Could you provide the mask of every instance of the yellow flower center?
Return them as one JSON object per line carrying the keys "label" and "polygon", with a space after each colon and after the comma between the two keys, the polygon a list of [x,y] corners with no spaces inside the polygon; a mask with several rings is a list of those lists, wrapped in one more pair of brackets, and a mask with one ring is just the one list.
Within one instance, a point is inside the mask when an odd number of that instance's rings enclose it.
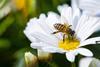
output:
{"label": "yellow flower center", "polygon": [[66,41],[60,40],[58,44],[60,45],[58,45],[60,49],[61,48],[65,50],[72,50],[76,49],[79,45],[80,44],[79,40],[76,39],[70,40],[68,38],[66,39],[64,40]]}

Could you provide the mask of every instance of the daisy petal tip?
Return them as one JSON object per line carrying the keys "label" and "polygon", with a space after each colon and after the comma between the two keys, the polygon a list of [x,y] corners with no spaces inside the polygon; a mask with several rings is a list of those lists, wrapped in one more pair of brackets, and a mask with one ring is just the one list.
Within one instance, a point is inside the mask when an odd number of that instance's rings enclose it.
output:
{"label": "daisy petal tip", "polygon": [[32,44],[31,42],[30,47],[33,47],[33,43]]}
{"label": "daisy petal tip", "polygon": [[68,61],[72,63],[75,61],[75,58],[71,58],[69,59],[67,58]]}
{"label": "daisy petal tip", "polygon": [[90,56],[93,56],[93,53],[91,51]]}
{"label": "daisy petal tip", "polygon": [[42,17],[45,18],[46,17],[44,13],[41,13],[40,16],[41,19]]}
{"label": "daisy petal tip", "polygon": [[74,55],[70,53],[66,53],[66,58],[68,61],[73,63],[75,60],[75,56]]}
{"label": "daisy petal tip", "polygon": [[86,56],[93,56],[93,53],[89,50],[85,48],[79,48],[78,51],[79,54]]}

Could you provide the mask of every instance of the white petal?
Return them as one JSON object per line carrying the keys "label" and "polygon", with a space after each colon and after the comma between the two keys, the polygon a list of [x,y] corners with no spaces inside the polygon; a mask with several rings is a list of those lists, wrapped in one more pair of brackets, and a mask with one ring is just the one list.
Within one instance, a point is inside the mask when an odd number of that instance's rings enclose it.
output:
{"label": "white petal", "polygon": [[54,31],[55,31],[54,24],[57,23],[61,23],[60,20],[60,16],[57,14],[53,12],[48,12],[48,18],[47,16],[46,22],[50,28]]}
{"label": "white petal", "polygon": [[78,48],[77,51],[79,54],[86,56],[93,56],[93,53],[89,50],[85,48]]}
{"label": "white petal", "polygon": [[73,18],[72,24],[73,22],[73,29],[75,30],[76,27],[80,18],[80,14],[81,14],[80,10],[78,8],[74,11],[73,12],[73,17],[72,20]]}
{"label": "white petal", "polygon": [[98,24],[94,24],[94,25],[91,29],[90,27],[90,31],[89,29],[83,34],[82,39],[83,40],[87,39],[89,36],[95,32],[98,32],[96,31],[100,30],[100,22],[96,23]]}
{"label": "white petal", "polygon": [[42,42],[37,43],[33,42],[35,43],[31,43],[31,47],[35,49],[41,49],[42,47],[46,47],[50,44],[46,44]]}
{"label": "white petal", "polygon": [[79,4],[78,2],[80,9],[81,9],[84,11],[82,12],[90,15],[96,15],[97,12],[100,11],[99,8],[100,10],[100,0],[79,0]]}
{"label": "white petal", "polygon": [[[95,32],[100,29],[99,25],[100,27],[100,25],[99,21],[100,23],[99,18],[95,17],[93,17],[87,16],[89,17],[86,16],[88,18],[84,18],[85,16],[84,17],[83,15],[83,20],[79,21],[78,24],[77,28],[76,29],[77,36],[81,38],[82,41],[89,37],[89,36]],[[81,16],[81,18],[82,18],[82,17]],[[82,22],[83,21],[85,22]]]}
{"label": "white petal", "polygon": [[78,0],[71,0],[71,3],[73,11],[74,11],[79,7],[78,4]]}
{"label": "white petal", "polygon": [[95,15],[98,17],[100,17],[100,11],[97,11]]}
{"label": "white petal", "polygon": [[31,35],[40,41],[41,42],[42,42],[53,45],[54,46],[59,46],[57,45],[58,43],[58,39],[56,38],[52,35],[47,35],[39,32],[35,32]]}
{"label": "white petal", "polygon": [[25,27],[24,33],[28,38],[31,42],[33,42],[37,40],[35,38],[31,36],[31,34],[37,31],[44,33],[45,33],[40,27],[38,24],[37,20],[38,22],[38,19],[36,18],[34,18],[30,20],[27,24],[26,29]]}
{"label": "white petal", "polygon": [[42,50],[46,52],[55,53],[62,53],[66,52],[61,49],[57,47],[47,46],[48,47],[43,47]]}
{"label": "white petal", "polygon": [[79,67],[100,67],[100,60],[92,57],[85,57],[87,58],[83,58],[80,60]]}
{"label": "white petal", "polygon": [[[100,3],[99,5],[100,1],[100,0],[79,0],[79,4],[78,2],[80,8],[86,10],[91,9],[91,11],[98,8],[99,10],[100,6],[99,8]],[[96,6],[97,6],[97,7],[96,8]]]}
{"label": "white petal", "polygon": [[91,44],[96,44],[96,41],[99,45],[100,43],[100,37],[93,37],[95,38],[91,38],[86,40],[82,42],[81,43],[79,47]]}
{"label": "white petal", "polygon": [[53,32],[50,28],[46,22],[46,18],[45,14],[41,14],[39,18],[38,22],[41,27],[41,29],[42,27],[44,31],[45,29],[45,32],[49,34]]}
{"label": "white petal", "polygon": [[45,32],[40,26],[38,23],[38,19],[34,18],[29,21],[25,30],[26,30],[30,33],[37,32],[45,33]]}
{"label": "white petal", "polygon": [[28,39],[32,42],[36,42],[37,41],[36,38],[32,37],[28,31],[26,30],[24,30],[24,33]]}
{"label": "white petal", "polygon": [[67,52],[66,54],[66,58],[69,60],[67,61],[74,62],[75,58],[75,54],[72,52]]}
{"label": "white petal", "polygon": [[[52,31],[50,34],[56,31],[58,31],[54,28],[54,24],[59,23],[64,24],[64,22],[61,22],[61,19],[59,15],[53,12],[48,12],[48,16],[46,20],[47,25],[49,26]],[[56,37],[60,39],[62,39],[62,35],[63,34],[59,33],[55,35],[57,36]]]}
{"label": "white petal", "polygon": [[87,21],[89,17],[85,15],[82,15],[79,20],[75,30],[78,35],[78,31],[79,32],[82,25],[85,25],[83,24],[87,22],[85,21]]}
{"label": "white petal", "polygon": [[66,4],[64,4],[57,7],[57,8],[60,13],[61,13],[63,9],[67,9],[69,6]]}
{"label": "white petal", "polygon": [[79,63],[79,67],[89,67],[90,63],[92,62],[93,58],[87,57],[86,58],[82,58]]}
{"label": "white petal", "polygon": [[87,32],[96,25],[98,25],[99,21],[100,23],[100,18],[95,17],[91,17],[87,22],[88,23],[84,24],[84,28],[83,26],[84,30],[84,33],[86,31]]}
{"label": "white petal", "polygon": [[72,8],[70,7],[66,8],[63,8],[61,13],[61,17],[66,19],[66,22],[63,23],[69,23],[67,24],[72,25]]}
{"label": "white petal", "polygon": [[[87,21],[92,21],[93,18],[92,17],[82,16],[84,17],[80,17],[84,19],[83,20],[79,22],[78,21],[79,25],[77,34],[81,36],[82,35],[84,34],[82,32],[84,31],[84,27],[86,32],[86,29],[90,23],[90,22]],[[84,18],[85,17],[87,18]],[[82,22],[83,21],[85,22]]]}
{"label": "white petal", "polygon": [[100,67],[100,59],[93,58],[93,59],[89,66],[92,67]]}

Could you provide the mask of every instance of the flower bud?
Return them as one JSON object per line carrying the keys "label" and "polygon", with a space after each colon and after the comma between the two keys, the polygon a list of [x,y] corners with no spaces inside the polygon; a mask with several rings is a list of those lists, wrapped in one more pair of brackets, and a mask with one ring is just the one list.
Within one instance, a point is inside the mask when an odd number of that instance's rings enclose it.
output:
{"label": "flower bud", "polygon": [[37,57],[33,54],[29,52],[27,52],[26,51],[25,56],[26,67],[38,67],[38,64]]}
{"label": "flower bud", "polygon": [[47,52],[41,51],[43,50],[38,50],[38,59],[41,61],[50,61],[52,58],[52,54]]}
{"label": "flower bud", "polygon": [[88,57],[86,58],[82,58],[79,63],[79,67],[100,67],[100,60],[97,59],[92,57]]}

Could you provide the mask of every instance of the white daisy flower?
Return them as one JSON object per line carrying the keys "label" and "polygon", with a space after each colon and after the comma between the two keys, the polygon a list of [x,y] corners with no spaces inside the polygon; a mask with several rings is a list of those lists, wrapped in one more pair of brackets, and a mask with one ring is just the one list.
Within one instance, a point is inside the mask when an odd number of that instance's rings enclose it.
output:
{"label": "white daisy flower", "polygon": [[79,62],[79,67],[89,67],[90,64],[93,59],[94,58],[90,58],[86,57],[88,58],[82,58]]}
{"label": "white daisy flower", "polygon": [[79,67],[100,67],[100,60],[92,57],[85,57],[87,58],[82,58],[79,63]]}
{"label": "white daisy flower", "polygon": [[[93,53],[89,50],[85,48],[81,47],[83,46],[91,44],[96,44],[96,41],[100,41],[100,37],[89,38],[88,40],[88,37],[93,33],[98,30],[100,29],[100,18],[95,17],[91,17],[84,15],[80,16],[80,10],[78,8],[73,12],[74,9],[65,4],[66,5],[60,6],[59,5],[58,9],[60,13],[60,15],[57,14],[53,12],[49,12],[47,16],[47,18],[45,14],[41,14],[39,18],[40,19],[35,18],[31,19],[28,23],[26,29],[24,31],[25,34],[29,39],[32,43],[31,42],[31,47],[35,49],[39,49],[46,52],[55,53],[60,53],[65,54],[67,59],[71,62],[74,62],[75,58],[76,55],[79,54],[86,56],[93,56]],[[72,32],[73,30],[75,33],[75,37],[74,37],[71,39],[68,38],[66,34],[66,37],[64,41],[63,40],[63,32],[59,32],[55,34],[51,34],[56,31],[58,30],[56,29],[55,29],[54,25],[59,23],[60,24],[64,24],[73,25],[70,28]],[[71,33],[69,35],[73,33],[71,32]]]}
{"label": "white daisy flower", "polygon": [[76,1],[77,2],[76,4],[81,10],[82,8],[83,13],[86,14],[94,16],[99,16],[100,18],[100,0],[72,0],[72,2]]}

